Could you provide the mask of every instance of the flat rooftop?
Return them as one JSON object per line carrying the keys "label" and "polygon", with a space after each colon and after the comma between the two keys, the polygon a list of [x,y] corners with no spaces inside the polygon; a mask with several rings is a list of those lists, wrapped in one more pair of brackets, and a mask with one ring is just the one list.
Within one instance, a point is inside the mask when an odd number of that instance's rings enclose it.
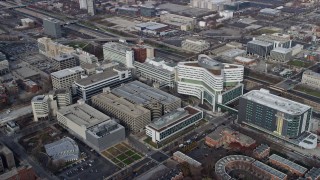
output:
{"label": "flat rooftop", "polygon": [[75,74],[80,72],[84,72],[84,69],[80,67],[82,66],[75,66],[77,67],[73,67],[71,68],[65,69],[55,72],[51,73],[51,76],[53,76],[57,78],[61,78],[65,77],[69,75]]}
{"label": "flat rooftop", "polygon": [[259,90],[253,90],[243,95],[242,98],[264,105],[270,108],[275,109],[282,112],[293,115],[300,115],[305,112],[309,110],[311,107],[294,101],[272,94],[267,90],[261,89]]}
{"label": "flat rooftop", "polygon": [[247,53],[245,52],[247,51],[240,49],[231,49],[229,50],[228,50],[221,54],[223,55],[223,56],[232,58],[233,57],[239,56],[239,55]]}
{"label": "flat rooftop", "polygon": [[320,73],[317,73],[311,70],[308,70],[304,71],[303,75],[304,74],[318,78],[320,78]]}
{"label": "flat rooftop", "polygon": [[79,150],[78,146],[74,140],[69,137],[66,137],[64,138],[49,144],[44,145],[45,149],[47,154],[53,158],[53,160],[60,160],[58,159],[71,160],[78,159],[79,155]]}
{"label": "flat rooftop", "polygon": [[14,71],[19,75],[24,78],[27,79],[27,78],[35,76],[40,75],[40,73],[28,67],[24,66],[25,67],[22,67],[18,69],[12,70]]}
{"label": "flat rooftop", "polygon": [[97,137],[97,138],[102,137],[106,135],[111,134],[115,131],[121,129],[121,128],[124,129],[124,127],[116,122],[115,120],[109,120],[88,129],[88,132],[92,134]]}
{"label": "flat rooftop", "polygon": [[64,55],[59,55],[54,57],[53,59],[57,61],[61,61],[71,59],[75,57],[69,54],[62,54]]}
{"label": "flat rooftop", "polygon": [[156,119],[151,123],[148,126],[153,129],[157,131],[161,131],[170,127],[184,120],[197,113],[201,112],[201,111],[197,109],[190,106],[186,106],[188,107],[180,108],[179,108],[166,114],[161,117]]}
{"label": "flat rooftop", "polygon": [[307,172],[308,169],[293,162],[289,160],[277,155],[278,154],[273,154],[268,158],[270,159],[282,164],[283,164],[290,167],[291,168],[300,173],[303,174],[306,172]]}
{"label": "flat rooftop", "polygon": [[317,168],[313,167],[310,171],[306,173],[305,177],[311,177],[312,179],[316,179],[320,177],[320,168]]}
{"label": "flat rooftop", "polygon": [[89,76],[86,78],[80,79],[76,81],[76,84],[83,86],[87,86],[93,84],[98,83],[105,80],[110,78],[113,77],[118,76],[118,72],[117,72],[113,70],[107,70],[101,73],[95,74],[94,74],[90,76]]}
{"label": "flat rooftop", "polygon": [[248,44],[254,44],[262,46],[272,46],[272,43],[259,40],[251,40],[253,41],[249,41]]}
{"label": "flat rooftop", "polygon": [[109,43],[105,43],[103,46],[103,49],[107,48],[116,49],[116,50],[125,52],[126,51],[131,51],[131,47],[130,49],[129,44],[125,44],[116,42],[107,42]]}
{"label": "flat rooftop", "polygon": [[34,96],[31,101],[34,102],[46,102],[48,100],[48,96],[44,95],[36,95],[38,96]]}
{"label": "flat rooftop", "polygon": [[272,51],[284,54],[291,53],[292,49],[285,48],[279,47],[275,48],[272,50]]}
{"label": "flat rooftop", "polygon": [[127,114],[130,114],[130,116],[138,117],[146,113],[149,113],[150,111],[139,105],[135,104],[133,104],[122,97],[119,97],[115,95],[112,93],[105,92],[92,97],[92,100],[96,99],[103,103],[107,104],[120,111]]}
{"label": "flat rooftop", "polygon": [[256,161],[252,163],[252,165],[273,175],[281,179],[285,179],[287,175],[267,165],[259,161]]}
{"label": "flat rooftop", "polygon": [[258,154],[262,153],[268,149],[271,148],[266,144],[262,144],[260,145],[254,149],[254,152],[258,153]]}
{"label": "flat rooftop", "polygon": [[112,92],[113,93],[118,96],[123,97],[129,101],[135,104],[137,104],[146,105],[154,102],[158,102],[162,104],[170,104],[177,101],[180,101],[180,98],[174,96],[170,94],[155,88],[149,86],[141,82],[137,81],[133,81],[133,82],[128,83],[121,86],[113,89]]}
{"label": "flat rooftop", "polygon": [[111,119],[110,117],[104,114],[92,107],[84,103],[82,104],[77,103],[60,109],[59,108],[58,112],[67,118],[72,121],[79,126],[84,126],[87,128],[97,125],[103,122],[107,121]]}

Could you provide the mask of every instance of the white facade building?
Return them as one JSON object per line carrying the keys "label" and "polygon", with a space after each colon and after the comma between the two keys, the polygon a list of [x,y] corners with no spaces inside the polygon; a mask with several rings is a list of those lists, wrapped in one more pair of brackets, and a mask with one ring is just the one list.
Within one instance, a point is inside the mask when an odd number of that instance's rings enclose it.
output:
{"label": "white facade building", "polygon": [[80,66],[76,66],[76,67],[65,69],[52,73],[51,72],[52,85],[54,90],[59,89],[67,89],[71,90],[72,86],[73,83],[77,80],[81,79],[81,75],[85,73],[84,68],[83,70]]}
{"label": "white facade building", "polygon": [[304,71],[304,72],[302,76],[302,81],[301,81],[302,83],[312,87],[320,89],[320,74],[312,71],[311,70],[308,70]]}
{"label": "white facade building", "polygon": [[32,110],[33,110],[34,121],[36,121],[36,122],[42,119],[52,119],[50,118],[56,115],[57,108],[58,109],[56,100],[54,100],[54,96],[52,95],[40,95],[33,97],[33,99],[31,101]]}
{"label": "white facade building", "polygon": [[224,9],[224,8],[223,4],[230,3],[231,3],[231,0],[191,0],[190,3],[191,6],[194,7],[198,8],[209,9],[215,11],[220,11]]}
{"label": "white facade building", "polygon": [[87,0],[79,0],[80,9],[87,9]]}
{"label": "white facade building", "polygon": [[153,142],[158,143],[164,140],[185,129],[195,124],[203,118],[203,111],[200,110],[190,106],[188,106],[183,108],[179,108],[176,110],[166,114],[159,118],[154,120],[153,122],[146,126],[146,135],[150,137],[151,137]]}
{"label": "white facade building", "polygon": [[200,99],[203,104],[205,99],[212,106],[214,112],[216,109],[216,103],[225,104],[232,101],[237,98],[243,94],[243,86],[241,83],[243,80],[244,71],[244,67],[240,65],[221,63],[214,60],[207,56],[202,54],[198,56],[198,61],[188,62],[182,62],[178,63],[177,70],[177,85],[178,93],[183,94],[194,96]]}
{"label": "white facade building", "polygon": [[134,54],[133,50],[124,44],[112,42],[108,42],[103,45],[103,50],[104,60],[109,60],[118,62],[122,64],[123,64],[129,68],[133,68]]}

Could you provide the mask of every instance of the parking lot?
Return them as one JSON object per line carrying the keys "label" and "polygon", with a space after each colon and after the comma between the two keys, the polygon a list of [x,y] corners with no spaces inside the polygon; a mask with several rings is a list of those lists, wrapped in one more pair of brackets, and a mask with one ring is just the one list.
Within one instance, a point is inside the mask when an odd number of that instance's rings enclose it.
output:
{"label": "parking lot", "polygon": [[83,180],[89,179],[93,179],[97,180],[102,179],[111,175],[120,169],[112,163],[106,159],[102,157],[96,152],[92,150],[91,149],[91,148],[84,144],[80,141],[75,139],[78,145],[80,150],[85,157],[85,158],[82,159],[68,166],[61,171],[58,175],[59,179],[78,180],[85,179]]}

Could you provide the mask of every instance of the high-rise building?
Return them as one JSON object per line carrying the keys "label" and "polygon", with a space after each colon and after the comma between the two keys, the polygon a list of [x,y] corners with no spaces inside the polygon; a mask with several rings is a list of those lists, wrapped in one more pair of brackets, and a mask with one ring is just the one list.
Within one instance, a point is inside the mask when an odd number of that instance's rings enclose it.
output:
{"label": "high-rise building", "polygon": [[243,84],[242,84],[244,72],[244,67],[241,65],[222,63],[218,62],[207,56],[202,54],[198,56],[198,61],[184,62],[179,62],[177,66],[177,89],[178,93],[188,95],[194,96],[200,99],[202,104],[205,100],[212,105],[213,111],[219,110],[217,104],[223,105],[232,102],[243,94]]}
{"label": "high-rise building", "polygon": [[131,71],[124,69],[118,68],[114,68],[110,70],[106,70],[90,76],[89,77],[78,80],[74,82],[77,93],[77,95],[85,101],[91,99],[91,97],[102,92],[104,88],[108,87],[113,88],[119,86],[124,83],[128,82],[132,80]]}
{"label": "high-rise building", "polygon": [[247,93],[240,98],[239,105],[238,121],[240,123],[246,124],[255,128],[271,133],[281,136],[291,138],[295,138],[301,135],[304,131],[309,131],[310,127],[310,123],[312,112],[311,107],[288,99],[271,94],[268,90],[262,89],[260,90],[253,90]]}
{"label": "high-rise building", "polygon": [[129,68],[133,67],[134,55],[134,51],[129,47],[124,44],[113,42],[108,42],[103,45],[103,50],[104,60],[109,60],[118,62],[124,65]]}
{"label": "high-rise building", "polygon": [[95,0],[87,0],[87,6],[88,14],[92,16],[94,16],[96,13],[96,9]]}
{"label": "high-rise building", "polygon": [[52,73],[51,72],[52,85],[54,90],[61,89],[66,89],[71,90],[72,86],[73,83],[78,80],[81,79],[81,75],[85,72],[80,66],[77,66],[69,69],[65,69]]}
{"label": "high-rise building", "polygon": [[6,168],[11,169],[16,167],[16,166],[13,153],[12,152],[8,147],[3,144],[0,144],[0,155],[2,159],[2,164],[3,162],[4,168]]}
{"label": "high-rise building", "polygon": [[62,37],[61,29],[61,25],[59,20],[51,18],[47,18],[43,19],[43,21],[44,33],[50,36],[55,38],[59,38]]}
{"label": "high-rise building", "polygon": [[80,9],[87,9],[87,0],[79,0]]}
{"label": "high-rise building", "polygon": [[207,42],[203,40],[195,40],[191,39],[187,39],[181,42],[183,43],[181,45],[182,49],[185,49],[189,51],[194,51],[199,53],[210,48],[210,43]]}
{"label": "high-rise building", "polygon": [[57,106],[57,102],[55,99],[54,95],[51,94],[47,95],[39,95],[32,98],[31,103],[33,112],[34,120],[36,122],[43,119],[50,119],[57,114],[56,113],[56,112],[58,108]]}
{"label": "high-rise building", "polygon": [[54,64],[55,69],[59,71],[60,70],[61,70],[74,67],[77,66],[77,61],[74,56],[67,54],[62,54],[64,55],[60,55],[53,58]]}
{"label": "high-rise building", "polygon": [[142,105],[133,104],[122,97],[119,97],[109,92],[105,92],[103,93],[102,93],[92,97],[91,101],[92,101],[93,106],[102,112],[107,114],[120,120],[121,124],[124,126],[129,130],[135,133],[142,131],[145,127],[147,125],[151,122],[151,114],[149,110],[141,106]]}

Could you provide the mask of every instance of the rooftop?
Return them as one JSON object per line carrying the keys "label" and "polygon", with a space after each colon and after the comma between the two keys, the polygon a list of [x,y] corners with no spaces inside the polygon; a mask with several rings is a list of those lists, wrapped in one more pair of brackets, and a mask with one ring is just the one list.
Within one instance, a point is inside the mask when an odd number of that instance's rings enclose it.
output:
{"label": "rooftop", "polygon": [[149,127],[158,131],[162,131],[162,130],[172,126],[184,120],[197,113],[201,112],[201,111],[190,106],[186,106],[188,107],[180,108],[179,108],[166,114],[161,117],[156,119],[151,123],[148,125]]}
{"label": "rooftop", "polygon": [[280,13],[282,11],[278,10],[269,8],[263,8],[265,9],[261,9],[260,12],[260,13],[273,14],[275,15],[276,14]]}
{"label": "rooftop", "polygon": [[320,73],[317,73],[311,70],[306,70],[306,72],[305,70],[303,74],[309,75],[315,77],[320,78]]}
{"label": "rooftop", "polygon": [[320,178],[320,168],[317,168],[313,167],[310,171],[306,173],[305,177],[308,177],[306,178],[311,177],[312,179],[316,179]]}
{"label": "rooftop", "polygon": [[256,161],[252,163],[252,165],[271,174],[281,179],[285,179],[287,175],[267,165],[259,161]]}
{"label": "rooftop", "polygon": [[124,112],[128,114],[130,114],[130,116],[139,117],[144,114],[147,113],[151,112],[150,111],[139,105],[137,105],[133,104],[122,97],[119,97],[113,94],[114,93],[105,92],[103,93],[102,93],[92,97],[92,100],[96,99],[105,103],[109,105],[122,112]]}
{"label": "rooftop", "polygon": [[123,130],[124,128],[124,127],[116,122],[117,121],[111,120],[109,120],[102,123],[92,127],[89,130],[88,128],[88,132],[96,136],[97,138],[102,137],[106,135],[111,134],[115,131],[122,128]]}
{"label": "rooftop", "polygon": [[268,158],[270,159],[278,162],[279,163],[284,164],[288,166],[298,172],[302,174],[305,174],[303,173],[307,172],[308,169],[293,162],[289,160],[277,155],[278,154],[273,154]]}
{"label": "rooftop", "polygon": [[133,82],[128,83],[121,86],[113,89],[112,91],[115,95],[123,97],[131,102],[135,104],[139,104],[146,105],[155,102],[159,102],[162,104],[170,104],[177,101],[180,101],[180,98],[174,96],[170,94],[155,88],[149,86],[141,82],[137,81],[133,81]]}
{"label": "rooftop", "polygon": [[264,152],[270,148],[267,144],[262,144],[260,145],[254,149],[254,153],[255,152],[259,154]]}
{"label": "rooftop", "polygon": [[59,23],[60,21],[56,19],[52,18],[45,18],[44,20],[56,23]]}
{"label": "rooftop", "polygon": [[53,158],[53,160],[61,160],[59,159],[68,160],[74,160],[79,158],[79,150],[78,146],[74,140],[69,137],[66,137],[64,138],[49,144],[44,145],[45,149],[47,154]]}
{"label": "rooftop", "polygon": [[62,78],[67,76],[70,75],[82,72],[84,72],[84,68],[83,70],[80,66],[75,66],[77,67],[73,67],[71,68],[65,69],[55,72],[51,73],[51,76],[53,76],[57,78]]}
{"label": "rooftop", "polygon": [[275,48],[270,52],[275,51],[273,52],[278,52],[284,54],[290,53],[292,50],[292,49],[285,48],[279,47]]}
{"label": "rooftop", "polygon": [[46,102],[48,100],[48,96],[44,95],[36,95],[38,96],[34,96],[32,99],[32,102]]}
{"label": "rooftop", "polygon": [[226,57],[232,58],[238,56],[242,54],[244,54],[247,52],[245,50],[239,49],[231,49],[226,51],[222,54],[222,55]]}
{"label": "rooftop", "polygon": [[83,103],[79,103],[68,106],[58,110],[58,112],[67,118],[72,121],[79,126],[84,126],[87,128],[94,126],[106,121],[110,120],[110,117],[104,114],[92,107],[82,102]]}
{"label": "rooftop", "polygon": [[123,52],[127,51],[131,51],[131,47],[130,49],[129,45],[123,43],[113,42],[108,42],[103,45],[103,49],[109,48],[118,50],[119,51],[123,51]]}
{"label": "rooftop", "polygon": [[196,167],[200,167],[201,165],[201,163],[188,156],[183,153],[179,151],[175,151],[177,152],[173,153],[173,156],[175,156],[185,161],[191,165]]}
{"label": "rooftop", "polygon": [[59,55],[54,57],[53,59],[57,61],[61,61],[73,58],[75,57],[69,54],[62,54],[64,55]]}
{"label": "rooftop", "polygon": [[254,44],[262,46],[272,46],[272,43],[258,40],[251,40],[253,41],[249,41],[248,44]]}
{"label": "rooftop", "polygon": [[267,42],[272,43],[275,41],[283,43],[290,41],[290,35],[278,33],[273,33],[275,34],[264,34],[255,38],[256,40],[263,41]]}
{"label": "rooftop", "polygon": [[255,59],[246,58],[246,57],[237,56],[236,58],[235,56],[235,60],[241,62],[247,63],[255,61]]}
{"label": "rooftop", "polygon": [[94,74],[86,78],[80,79],[76,81],[76,84],[78,84],[82,86],[86,86],[101,82],[102,81],[103,81],[112,77],[118,76],[118,72],[117,72],[113,70],[107,70],[101,73],[95,74]]}
{"label": "rooftop", "polygon": [[258,90],[253,90],[243,95],[242,98],[264,105],[270,108],[275,109],[282,112],[293,115],[299,115],[309,110],[310,106],[305,105],[288,99],[278,96],[271,94],[268,90],[262,89]]}
{"label": "rooftop", "polygon": [[136,24],[136,27],[145,28],[150,30],[154,30],[162,28],[167,27],[167,25],[155,22],[148,22],[144,23]]}
{"label": "rooftop", "polygon": [[24,66],[25,67],[22,67],[18,69],[13,70],[17,73],[17,74],[26,79],[31,77],[39,75],[40,73],[28,67]]}

